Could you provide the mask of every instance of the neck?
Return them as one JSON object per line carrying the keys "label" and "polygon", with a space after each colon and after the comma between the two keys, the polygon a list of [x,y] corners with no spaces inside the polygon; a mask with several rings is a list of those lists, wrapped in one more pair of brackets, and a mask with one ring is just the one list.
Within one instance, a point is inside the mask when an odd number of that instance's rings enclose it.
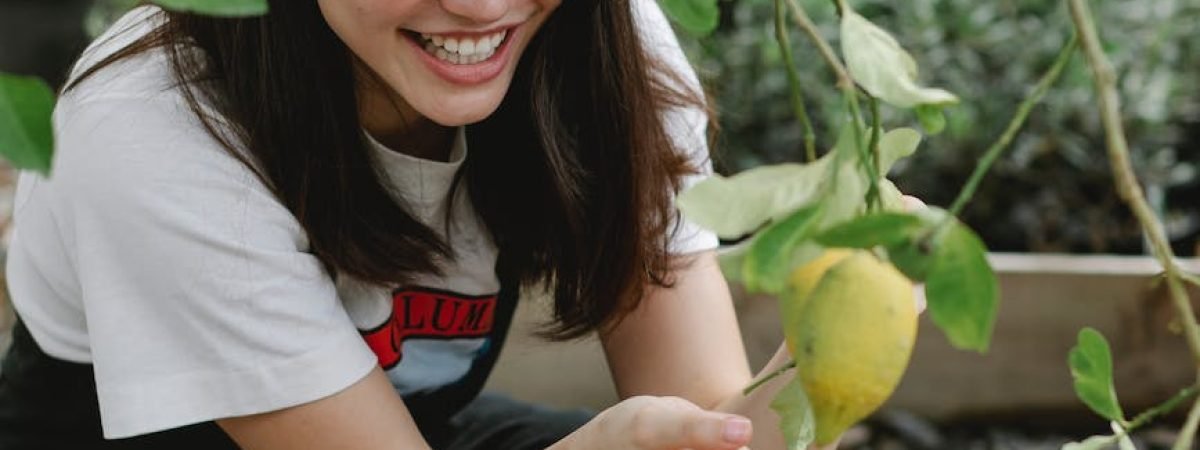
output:
{"label": "neck", "polygon": [[380,81],[372,76],[361,77],[359,93],[359,112],[361,125],[375,140],[394,151],[419,158],[444,162],[449,160],[457,128],[439,125],[420,114]]}
{"label": "neck", "polygon": [[415,121],[403,120],[390,120],[370,119],[366,115],[362,122],[365,129],[374,139],[389,149],[400,153],[419,158],[444,162],[449,161],[456,131],[454,127],[445,127],[422,117]]}

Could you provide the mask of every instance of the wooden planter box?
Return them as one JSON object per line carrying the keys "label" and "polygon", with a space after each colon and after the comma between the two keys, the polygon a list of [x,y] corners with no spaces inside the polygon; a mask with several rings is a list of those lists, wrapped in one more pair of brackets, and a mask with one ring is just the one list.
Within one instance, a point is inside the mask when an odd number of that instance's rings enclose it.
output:
{"label": "wooden planter box", "polygon": [[[1088,325],[1101,330],[1113,345],[1119,398],[1128,413],[1165,399],[1195,378],[1195,369],[1182,337],[1167,330],[1174,311],[1161,288],[1150,288],[1150,282],[1159,271],[1154,259],[1141,257],[993,254],[991,260],[1001,283],[1002,299],[991,350],[985,355],[954,350],[925,315],[909,370],[889,404],[939,422],[974,418],[1077,421],[1094,419],[1074,396],[1066,358],[1080,328]],[[529,327],[544,318],[542,304],[528,302],[519,309],[516,329],[489,386],[524,398],[554,405],[602,408],[616,399],[600,348],[594,339],[564,345],[541,342],[529,336]],[[774,298],[742,295],[735,287],[735,296],[750,358],[757,368],[773,353],[782,340]],[[1192,272],[1200,274],[1200,261],[1184,261]],[[1200,291],[1191,290],[1193,303],[1200,305]]]}

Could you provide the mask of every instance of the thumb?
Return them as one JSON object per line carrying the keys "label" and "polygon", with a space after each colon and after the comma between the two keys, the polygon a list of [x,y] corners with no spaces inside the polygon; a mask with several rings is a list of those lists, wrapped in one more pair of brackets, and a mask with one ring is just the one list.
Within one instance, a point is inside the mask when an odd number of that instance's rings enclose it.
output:
{"label": "thumb", "polygon": [[642,443],[644,448],[670,450],[685,448],[695,450],[732,450],[742,448],[750,442],[752,434],[752,423],[743,417],[688,408],[690,409],[677,409],[661,414],[647,414],[642,416],[643,423],[637,425],[647,432],[642,435],[646,439]]}

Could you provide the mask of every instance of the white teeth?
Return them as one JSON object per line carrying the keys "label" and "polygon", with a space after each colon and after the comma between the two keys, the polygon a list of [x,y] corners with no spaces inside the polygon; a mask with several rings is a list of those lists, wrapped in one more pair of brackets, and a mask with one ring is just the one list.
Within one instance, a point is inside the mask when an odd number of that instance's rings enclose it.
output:
{"label": "white teeth", "polygon": [[502,44],[507,36],[507,31],[502,31],[475,39],[467,38],[456,38],[426,33],[419,33],[425,43],[424,47],[426,51],[442,60],[456,64],[475,64],[486,60],[493,56],[500,44]]}
{"label": "white teeth", "polygon": [[475,41],[469,39],[465,39],[460,41],[458,51],[462,55],[473,55],[476,50],[476,45]]}

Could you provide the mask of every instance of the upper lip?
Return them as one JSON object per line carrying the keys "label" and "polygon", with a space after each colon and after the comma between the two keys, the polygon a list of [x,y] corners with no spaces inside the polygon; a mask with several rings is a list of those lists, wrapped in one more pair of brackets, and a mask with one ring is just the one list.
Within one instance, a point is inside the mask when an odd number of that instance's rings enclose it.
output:
{"label": "upper lip", "polygon": [[479,37],[492,35],[504,31],[510,31],[520,25],[520,23],[503,25],[480,31],[457,31],[437,32],[426,31],[408,30],[420,34],[425,34],[433,36],[452,37]]}

